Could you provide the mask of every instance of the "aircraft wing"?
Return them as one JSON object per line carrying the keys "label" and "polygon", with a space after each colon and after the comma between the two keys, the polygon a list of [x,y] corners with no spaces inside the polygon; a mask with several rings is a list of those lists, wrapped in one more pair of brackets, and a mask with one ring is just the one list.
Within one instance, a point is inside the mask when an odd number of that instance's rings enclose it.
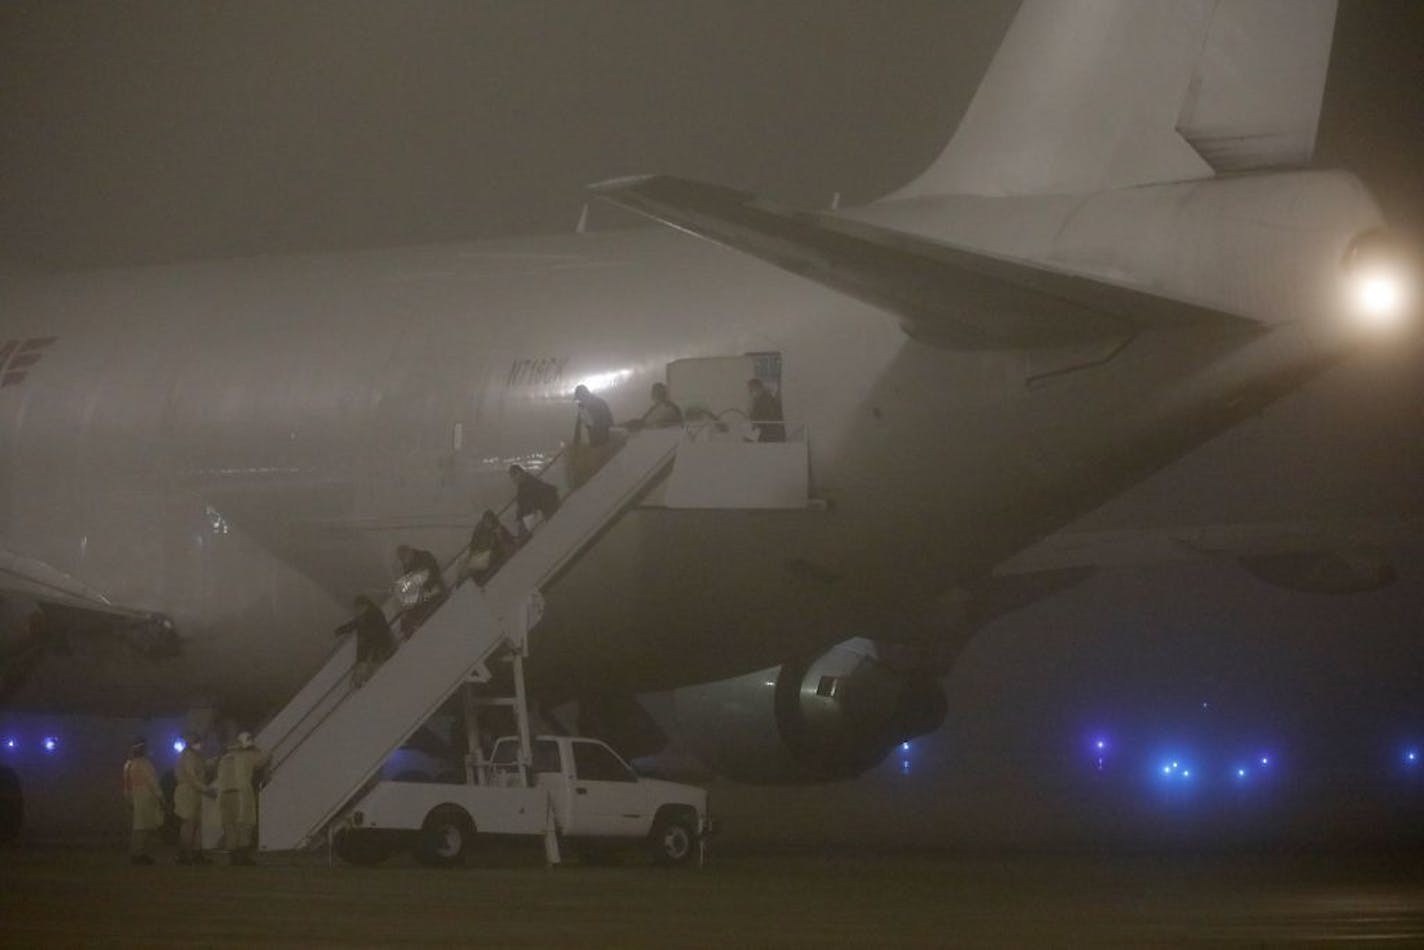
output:
{"label": "aircraft wing", "polygon": [[1143,329],[1175,325],[1211,324],[1248,331],[1258,325],[1249,319],[1100,280],[955,247],[835,215],[784,209],[746,193],[664,175],[610,180],[591,187],[600,198],[663,223],[745,253],[896,314],[909,335],[934,345],[966,349],[1029,349],[1071,345],[1121,337]]}
{"label": "aircraft wing", "polygon": [[121,605],[71,575],[40,560],[23,556],[0,546],[0,707],[10,702],[52,655],[70,655],[80,650],[107,663],[114,648],[150,659],[170,657],[182,652],[179,638],[172,622],[160,613]]}
{"label": "aircraft wing", "polygon": [[85,584],[71,575],[37,559],[25,557],[0,546],[0,594],[27,598],[43,604],[107,615],[117,620],[134,621],[149,621],[155,616],[153,612],[116,604],[101,592]]}

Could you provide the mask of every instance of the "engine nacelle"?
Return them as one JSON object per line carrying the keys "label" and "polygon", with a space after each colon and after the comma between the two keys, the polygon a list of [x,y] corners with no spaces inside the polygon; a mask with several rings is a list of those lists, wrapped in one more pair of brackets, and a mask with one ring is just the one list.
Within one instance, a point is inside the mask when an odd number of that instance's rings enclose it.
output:
{"label": "engine nacelle", "polygon": [[678,689],[673,694],[679,736],[707,767],[732,780],[764,784],[838,780],[853,777],[877,765],[896,744],[939,728],[948,709],[940,685],[928,675],[895,671],[881,661],[875,642],[859,638],[842,643],[814,659],[793,662],[725,680]]}

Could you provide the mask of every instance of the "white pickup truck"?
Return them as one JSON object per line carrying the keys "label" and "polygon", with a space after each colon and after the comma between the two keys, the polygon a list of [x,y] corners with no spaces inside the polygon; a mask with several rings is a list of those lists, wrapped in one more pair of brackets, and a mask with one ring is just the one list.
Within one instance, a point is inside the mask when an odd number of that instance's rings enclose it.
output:
{"label": "white pickup truck", "polygon": [[701,840],[712,830],[705,789],[638,776],[608,745],[594,739],[542,735],[533,740],[527,787],[519,762],[518,737],[500,738],[474,784],[379,782],[358,802],[334,837],[336,853],[351,864],[376,864],[402,845],[411,845],[421,862],[438,866],[462,863],[478,834],[543,835],[552,827],[561,841],[574,843],[587,858],[633,842],[645,843],[656,863],[681,866],[700,853]]}

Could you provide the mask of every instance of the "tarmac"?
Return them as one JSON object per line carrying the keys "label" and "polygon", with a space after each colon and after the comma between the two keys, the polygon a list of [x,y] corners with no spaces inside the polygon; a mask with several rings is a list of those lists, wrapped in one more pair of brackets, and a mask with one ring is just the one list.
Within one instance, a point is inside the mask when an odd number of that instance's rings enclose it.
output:
{"label": "tarmac", "polygon": [[131,867],[121,850],[24,847],[0,851],[0,947],[137,946],[154,947],[351,946],[633,947],[1126,946],[1334,944],[1424,945],[1424,856],[1416,852],[1074,854],[821,851],[797,850],[712,853],[704,868],[661,870],[632,855],[616,866],[543,866],[540,850],[523,845],[490,847],[463,869],[430,870],[403,858],[371,869],[329,864],[321,855],[262,855],[259,867],[179,867],[167,852],[154,867]]}

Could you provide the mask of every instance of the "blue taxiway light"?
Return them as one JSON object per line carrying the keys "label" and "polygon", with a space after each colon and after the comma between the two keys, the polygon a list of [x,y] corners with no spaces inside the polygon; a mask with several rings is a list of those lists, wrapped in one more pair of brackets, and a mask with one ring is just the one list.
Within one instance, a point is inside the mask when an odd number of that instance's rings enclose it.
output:
{"label": "blue taxiway light", "polygon": [[181,738],[175,738],[172,743],[172,748],[175,753],[182,753],[186,747],[185,741]]}
{"label": "blue taxiway light", "polygon": [[1193,779],[1193,768],[1189,762],[1184,763],[1179,759],[1174,759],[1163,764],[1160,768],[1160,774],[1170,781],[1184,781]]}
{"label": "blue taxiway light", "polygon": [[17,749],[19,744],[17,739],[13,737],[8,737],[4,740],[3,745],[6,750],[13,750]]}
{"label": "blue taxiway light", "polygon": [[41,745],[46,752],[53,752],[57,750],[59,743],[58,739],[53,736],[47,736],[43,738]]}
{"label": "blue taxiway light", "polygon": [[908,751],[910,747],[910,742],[901,742],[901,751]]}

